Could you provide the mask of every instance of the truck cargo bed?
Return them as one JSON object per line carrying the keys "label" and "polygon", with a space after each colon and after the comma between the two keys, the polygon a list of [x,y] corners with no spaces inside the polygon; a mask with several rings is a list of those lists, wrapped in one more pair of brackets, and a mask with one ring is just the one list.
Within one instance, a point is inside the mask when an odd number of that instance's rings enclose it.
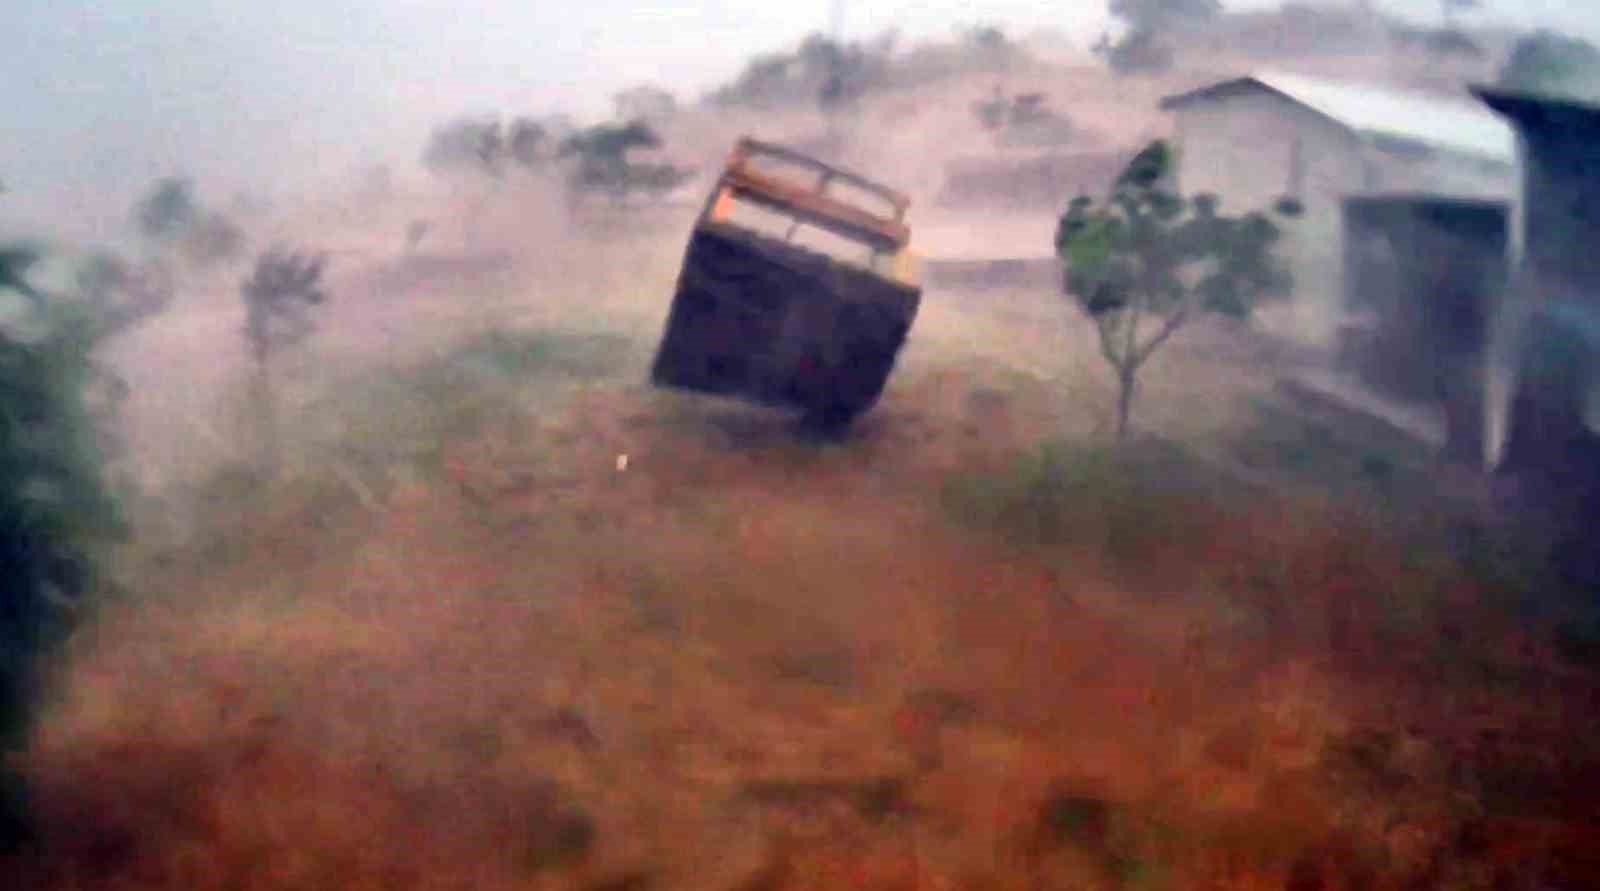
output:
{"label": "truck cargo bed", "polygon": [[759,187],[756,199],[794,213],[799,224],[830,225],[874,246],[884,256],[900,259],[909,235],[903,224],[851,209],[848,215],[830,209],[828,196],[808,193],[745,170],[736,157],[691,236],[652,376],[655,384],[800,409],[812,420],[828,425],[842,425],[872,406],[879,397],[914,320],[920,301],[920,288],[898,276],[883,274],[725,220],[717,211],[720,196]]}

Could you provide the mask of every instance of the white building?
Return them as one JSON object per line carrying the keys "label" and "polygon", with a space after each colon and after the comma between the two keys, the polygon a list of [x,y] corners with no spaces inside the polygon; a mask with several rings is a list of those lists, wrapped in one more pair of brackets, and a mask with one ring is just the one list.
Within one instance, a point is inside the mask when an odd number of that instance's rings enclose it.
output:
{"label": "white building", "polygon": [[1343,281],[1342,204],[1347,197],[1398,192],[1515,202],[1516,139],[1512,128],[1480,105],[1385,87],[1277,73],[1259,73],[1218,83],[1162,100],[1162,107],[1176,114],[1177,186],[1186,196],[1211,192],[1221,197],[1224,212],[1268,208],[1284,196],[1299,199],[1305,214],[1287,225],[1281,253],[1293,266],[1297,281],[1294,299],[1261,312],[1260,320],[1266,328],[1310,345],[1333,347],[1345,313]]}

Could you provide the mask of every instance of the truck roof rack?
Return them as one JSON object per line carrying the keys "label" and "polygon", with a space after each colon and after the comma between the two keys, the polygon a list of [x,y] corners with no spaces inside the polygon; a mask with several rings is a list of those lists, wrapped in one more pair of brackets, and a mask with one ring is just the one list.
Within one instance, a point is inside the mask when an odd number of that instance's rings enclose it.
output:
{"label": "truck roof rack", "polygon": [[[727,218],[729,198],[748,200],[849,239],[867,244],[879,252],[895,252],[907,247],[911,234],[903,219],[910,202],[904,194],[866,178],[778,145],[743,137],[735,146],[705,214],[713,222]],[[835,182],[848,185],[883,200],[892,209],[889,216],[874,213],[827,193]],[[763,157],[815,173],[815,179],[808,184],[761,169],[753,162]]]}

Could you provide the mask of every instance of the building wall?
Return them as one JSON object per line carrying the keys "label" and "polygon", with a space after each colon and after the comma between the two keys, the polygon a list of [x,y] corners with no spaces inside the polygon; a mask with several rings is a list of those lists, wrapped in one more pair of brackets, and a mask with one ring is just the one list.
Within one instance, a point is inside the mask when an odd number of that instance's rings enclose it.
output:
{"label": "building wall", "polygon": [[1358,138],[1330,120],[1267,90],[1253,90],[1185,104],[1178,111],[1179,188],[1187,195],[1211,192],[1221,196],[1225,213],[1268,208],[1285,195],[1297,197],[1305,208],[1301,218],[1284,221],[1280,256],[1292,266],[1297,282],[1290,301],[1261,308],[1257,322],[1269,331],[1313,345],[1331,346],[1337,331],[1342,275],[1339,243],[1341,198],[1362,187],[1368,173]]}
{"label": "building wall", "polygon": [[1446,419],[1446,457],[1479,467],[1485,460],[1485,365],[1492,312],[1507,279],[1509,223],[1505,202],[1443,198],[1408,193],[1397,196],[1364,196],[1347,200],[1345,211],[1346,280],[1349,305],[1371,317],[1365,336],[1342,345],[1351,371],[1380,393],[1411,402],[1442,405]]}
{"label": "building wall", "polygon": [[1315,347],[1333,348],[1346,315],[1342,208],[1344,199],[1354,194],[1399,191],[1435,193],[1448,196],[1508,200],[1515,192],[1514,168],[1409,145],[1376,143],[1273,91],[1256,87],[1189,102],[1177,108],[1178,186],[1187,195],[1211,191],[1223,197],[1225,210],[1263,209],[1287,194],[1302,200],[1304,216],[1284,222],[1280,255],[1292,265],[1297,284],[1291,301],[1262,308],[1257,320],[1266,330]]}
{"label": "building wall", "polygon": [[[1600,393],[1600,266],[1593,257],[1600,230],[1600,117],[1588,114],[1570,119],[1555,119],[1521,127],[1525,166],[1525,259],[1514,296],[1528,319],[1516,340],[1516,388],[1504,457],[1510,468],[1557,467],[1571,458],[1564,453],[1580,440],[1598,448]],[[1584,472],[1600,480],[1600,471],[1588,466]]]}

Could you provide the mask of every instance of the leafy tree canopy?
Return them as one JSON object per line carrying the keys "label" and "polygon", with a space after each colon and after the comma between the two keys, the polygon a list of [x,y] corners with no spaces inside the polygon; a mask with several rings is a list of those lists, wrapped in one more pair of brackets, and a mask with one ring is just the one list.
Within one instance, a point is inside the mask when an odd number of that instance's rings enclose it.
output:
{"label": "leafy tree canopy", "polygon": [[259,256],[252,275],[241,284],[241,295],[246,305],[247,314],[245,334],[252,355],[258,363],[266,363],[275,352],[304,338],[314,328],[306,311],[326,301],[320,285],[326,261],[325,255],[291,250],[280,246],[271,248]]}
{"label": "leafy tree canopy", "polygon": [[444,124],[434,130],[424,151],[423,162],[429,169],[436,171],[465,170],[492,175],[499,175],[503,165],[506,141],[501,122],[498,118],[486,119],[461,119]]}
{"label": "leafy tree canopy", "polygon": [[871,43],[841,42],[821,34],[808,35],[794,51],[760,55],[751,60],[736,81],[717,90],[709,98],[717,104],[767,107],[799,101],[815,101],[825,109],[846,104],[888,81],[889,61],[894,51],[895,42],[892,33]]}
{"label": "leafy tree canopy", "polygon": [[659,148],[662,143],[660,137],[649,124],[638,120],[619,125],[608,124],[595,126],[572,135],[562,144],[561,155],[598,159],[622,159],[632,150]]}
{"label": "leafy tree canopy", "polygon": [[548,141],[549,132],[545,125],[526,117],[518,117],[511,123],[507,144],[510,160],[526,168],[533,168],[544,160],[545,145]]}
{"label": "leafy tree canopy", "polygon": [[194,194],[193,184],[189,179],[178,177],[167,177],[157,181],[150,190],[136,205],[134,211],[135,224],[141,233],[151,238],[162,239],[175,237],[192,225],[199,213],[199,206]]}
{"label": "leafy tree canopy", "polygon": [[632,151],[660,148],[663,143],[656,131],[642,120],[619,125],[609,124],[592,127],[574,134],[564,141],[561,150],[562,157],[576,157],[578,164],[570,182],[573,198],[587,192],[607,194],[615,201],[620,201],[633,191],[655,194],[668,192],[686,180],[691,172],[666,163],[635,162],[628,157]]}
{"label": "leafy tree canopy", "polygon": [[437,173],[462,171],[499,178],[511,164],[531,171],[549,160],[548,146],[552,143],[555,125],[526,116],[516,116],[507,127],[498,117],[476,119],[464,118],[445,123],[434,130],[423,152],[423,165]]}
{"label": "leafy tree canopy", "polygon": [[1213,19],[1222,12],[1221,0],[1109,0],[1109,14],[1125,23],[1125,33],[1114,41],[1107,35],[1094,47],[1094,51],[1105,58],[1111,69],[1118,75],[1162,71],[1171,66],[1173,53],[1164,38],[1175,32]]}
{"label": "leafy tree canopy", "polygon": [[[1138,369],[1191,318],[1206,312],[1245,318],[1262,298],[1289,293],[1294,280],[1272,253],[1281,231],[1263,211],[1236,216],[1224,215],[1218,197],[1204,193],[1189,200],[1166,188],[1173,159],[1167,143],[1157,141],[1134,157],[1115,181],[1109,198],[1102,203],[1083,195],[1073,200],[1059,223],[1055,244],[1068,269],[1063,287],[1097,326],[1102,354],[1115,371],[1119,386],[1118,433],[1126,435]],[[1297,209],[1285,203],[1279,211],[1292,215]]]}

